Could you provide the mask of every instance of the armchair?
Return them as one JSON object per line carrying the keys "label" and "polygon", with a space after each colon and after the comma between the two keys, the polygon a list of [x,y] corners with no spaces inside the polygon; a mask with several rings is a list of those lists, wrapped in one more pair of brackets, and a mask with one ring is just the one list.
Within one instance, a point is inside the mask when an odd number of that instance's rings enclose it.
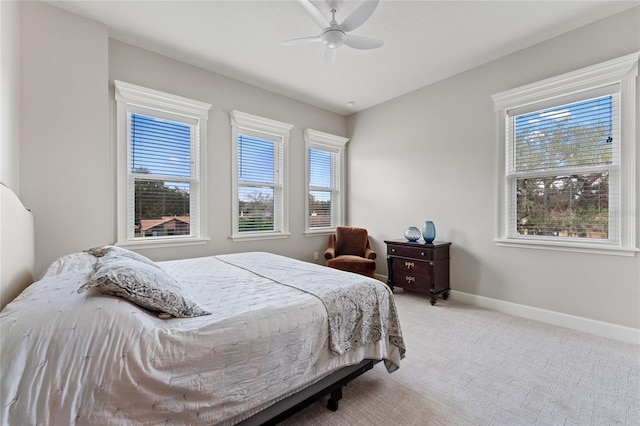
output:
{"label": "armchair", "polygon": [[375,277],[375,260],[378,254],[370,248],[367,230],[363,228],[349,227],[336,227],[336,233],[329,235],[328,246],[324,254],[326,261],[326,266],[371,277]]}

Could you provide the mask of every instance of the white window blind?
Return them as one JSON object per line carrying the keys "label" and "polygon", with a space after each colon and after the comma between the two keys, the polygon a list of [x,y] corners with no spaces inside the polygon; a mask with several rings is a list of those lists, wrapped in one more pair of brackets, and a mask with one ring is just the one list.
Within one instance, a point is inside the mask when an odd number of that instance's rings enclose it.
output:
{"label": "white window blind", "polygon": [[334,201],[339,200],[340,176],[339,172],[340,168],[340,160],[337,150],[311,148],[308,150],[309,162],[309,207],[308,212],[310,229],[319,228],[328,228],[335,227],[336,219],[335,214],[336,210]]}
{"label": "white window blind", "polygon": [[280,231],[282,221],[278,216],[283,211],[282,182],[283,159],[282,150],[282,144],[280,140],[256,137],[240,134],[238,138],[238,150],[237,154],[238,162],[238,207],[239,215],[238,232]]}
{"label": "white window blind", "polygon": [[513,231],[518,236],[543,236],[548,238],[593,239],[617,242],[616,233],[610,231],[619,228],[615,218],[609,215],[610,209],[619,209],[619,98],[618,91],[608,95],[556,106],[509,117],[510,131],[508,157],[510,186],[515,193],[515,201],[509,215],[514,226]]}
{"label": "white window blind", "polygon": [[193,142],[196,138],[197,126],[180,122],[156,118],[142,114],[130,113],[130,134],[131,182],[133,189],[129,194],[129,201],[133,208],[133,227],[130,231],[136,238],[187,235],[191,235],[191,223],[196,221],[197,209],[190,206],[197,201],[191,197],[191,186],[197,184],[193,178],[196,164],[192,160]]}
{"label": "white window blind", "polygon": [[288,191],[287,187],[288,147],[289,135],[292,125],[234,110],[231,114],[232,138],[232,195],[232,232],[231,237],[234,241],[277,238],[284,238],[289,235],[288,224]]}
{"label": "white window blind", "polygon": [[349,139],[334,135],[306,128],[304,135],[307,155],[306,162],[306,177],[307,189],[306,212],[306,232],[310,233],[329,232],[344,223],[344,167],[345,145]]}

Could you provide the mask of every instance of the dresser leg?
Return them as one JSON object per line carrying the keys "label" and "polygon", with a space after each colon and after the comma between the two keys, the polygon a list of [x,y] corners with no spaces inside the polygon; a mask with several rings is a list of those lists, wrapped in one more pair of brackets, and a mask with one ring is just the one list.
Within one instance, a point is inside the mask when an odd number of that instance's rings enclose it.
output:
{"label": "dresser leg", "polygon": [[387,256],[388,276],[387,284],[392,292],[392,294],[394,289],[393,280],[392,258],[393,257]]}

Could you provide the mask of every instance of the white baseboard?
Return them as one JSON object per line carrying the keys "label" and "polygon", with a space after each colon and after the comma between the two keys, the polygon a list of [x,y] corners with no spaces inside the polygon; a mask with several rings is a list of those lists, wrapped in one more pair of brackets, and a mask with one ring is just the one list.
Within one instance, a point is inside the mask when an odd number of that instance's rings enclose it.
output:
{"label": "white baseboard", "polygon": [[[458,291],[450,290],[450,299],[462,303],[517,316],[596,335],[635,344],[640,344],[640,329],[633,328],[591,319],[519,304],[514,303]],[[377,274],[376,278],[385,283],[387,282],[387,276]]]}
{"label": "white baseboard", "polygon": [[596,335],[636,344],[640,343],[640,329],[633,328],[557,312],[480,296],[453,290],[450,290],[450,296],[451,300],[479,307],[509,314],[546,323]]}

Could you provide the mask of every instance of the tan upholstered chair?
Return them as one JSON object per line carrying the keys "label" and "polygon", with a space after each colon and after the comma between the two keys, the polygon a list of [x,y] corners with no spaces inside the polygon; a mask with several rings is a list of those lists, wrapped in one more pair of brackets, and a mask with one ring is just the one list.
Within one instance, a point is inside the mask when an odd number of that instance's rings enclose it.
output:
{"label": "tan upholstered chair", "polygon": [[326,261],[326,266],[346,271],[353,272],[371,277],[375,277],[375,266],[376,252],[370,248],[367,230],[363,228],[351,227],[336,227],[336,233],[329,236],[328,247],[324,254]]}

